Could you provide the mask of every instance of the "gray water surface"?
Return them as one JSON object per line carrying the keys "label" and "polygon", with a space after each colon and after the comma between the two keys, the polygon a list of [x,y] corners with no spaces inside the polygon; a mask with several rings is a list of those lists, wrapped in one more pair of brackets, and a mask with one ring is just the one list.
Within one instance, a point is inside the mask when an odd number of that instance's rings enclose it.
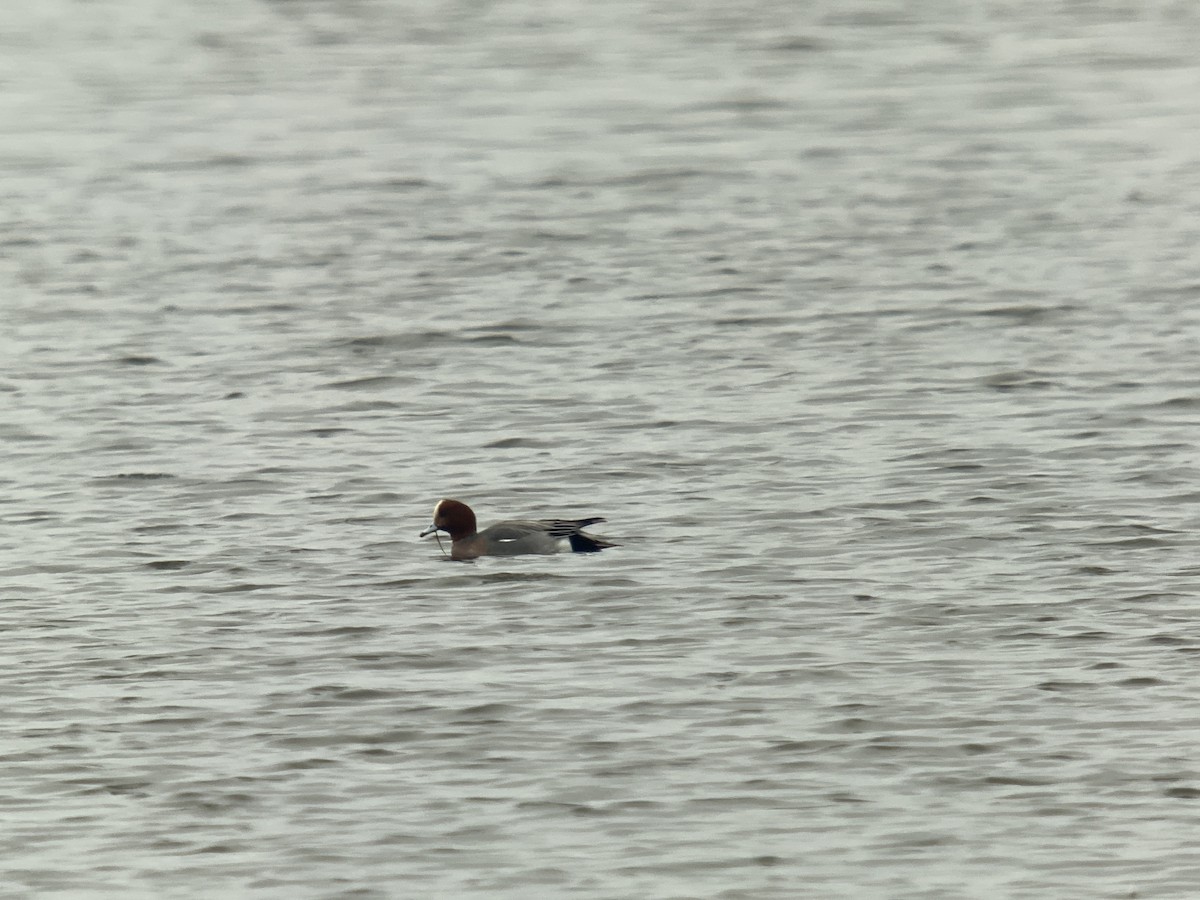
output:
{"label": "gray water surface", "polygon": [[[593,3],[46,2],[9,9],[0,33],[0,587],[5,723],[0,741],[0,895],[17,897],[1192,898],[1200,894],[1200,677],[1195,612],[1200,586],[1200,56],[1200,11],[1182,3]],[[470,502],[481,518],[606,516],[596,531],[623,545],[599,554],[451,562],[416,536],[443,495]]]}

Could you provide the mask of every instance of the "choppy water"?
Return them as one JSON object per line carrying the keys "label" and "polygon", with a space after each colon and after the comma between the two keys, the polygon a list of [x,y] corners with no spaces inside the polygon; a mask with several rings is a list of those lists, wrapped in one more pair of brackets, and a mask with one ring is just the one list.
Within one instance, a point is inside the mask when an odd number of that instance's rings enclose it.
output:
{"label": "choppy water", "polygon": [[[10,9],[0,30],[0,462],[0,625],[3,629],[0,876],[4,896],[240,897],[1193,898],[1200,892],[1200,640],[1197,636],[1200,383],[1200,12],[1187,3],[759,4],[178,3],[58,1]],[[603,515],[620,550],[454,564],[415,536],[442,495],[472,502],[484,523],[505,516]]]}

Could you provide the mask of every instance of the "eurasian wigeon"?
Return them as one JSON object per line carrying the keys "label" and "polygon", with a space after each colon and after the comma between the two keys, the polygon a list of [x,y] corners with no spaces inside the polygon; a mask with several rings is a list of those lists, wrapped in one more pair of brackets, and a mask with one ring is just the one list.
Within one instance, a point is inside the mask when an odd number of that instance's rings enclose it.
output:
{"label": "eurasian wigeon", "polygon": [[559,552],[563,541],[568,541],[573,552],[595,552],[617,545],[604,539],[582,533],[583,527],[605,521],[601,516],[577,520],[531,520],[503,521],[477,532],[475,513],[465,503],[452,499],[442,499],[435,505],[432,525],[420,534],[421,538],[440,530],[448,533],[452,542],[450,558],[457,560],[466,560],[485,555],[504,556],[527,554],[547,554]]}

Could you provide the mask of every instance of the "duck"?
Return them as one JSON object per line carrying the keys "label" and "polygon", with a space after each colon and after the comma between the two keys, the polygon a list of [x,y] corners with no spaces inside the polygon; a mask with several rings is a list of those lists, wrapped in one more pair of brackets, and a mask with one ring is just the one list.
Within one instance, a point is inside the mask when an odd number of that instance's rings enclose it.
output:
{"label": "duck", "polygon": [[467,504],[458,500],[446,498],[439,501],[434,507],[432,524],[418,535],[422,538],[439,531],[446,532],[451,538],[451,558],[455,560],[470,560],[482,556],[509,556],[529,554],[553,554],[569,546],[570,551],[580,553],[595,552],[618,546],[607,539],[584,533],[584,527],[606,521],[602,516],[573,520],[558,519],[542,520],[505,520],[478,531],[475,513]]}

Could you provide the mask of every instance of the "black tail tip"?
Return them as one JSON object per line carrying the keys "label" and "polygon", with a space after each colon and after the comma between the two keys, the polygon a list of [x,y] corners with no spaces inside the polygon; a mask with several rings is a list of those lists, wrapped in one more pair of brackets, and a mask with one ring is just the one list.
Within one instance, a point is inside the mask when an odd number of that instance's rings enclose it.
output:
{"label": "black tail tip", "polygon": [[598,552],[603,549],[618,546],[606,540],[579,533],[569,535],[569,541],[573,552]]}

